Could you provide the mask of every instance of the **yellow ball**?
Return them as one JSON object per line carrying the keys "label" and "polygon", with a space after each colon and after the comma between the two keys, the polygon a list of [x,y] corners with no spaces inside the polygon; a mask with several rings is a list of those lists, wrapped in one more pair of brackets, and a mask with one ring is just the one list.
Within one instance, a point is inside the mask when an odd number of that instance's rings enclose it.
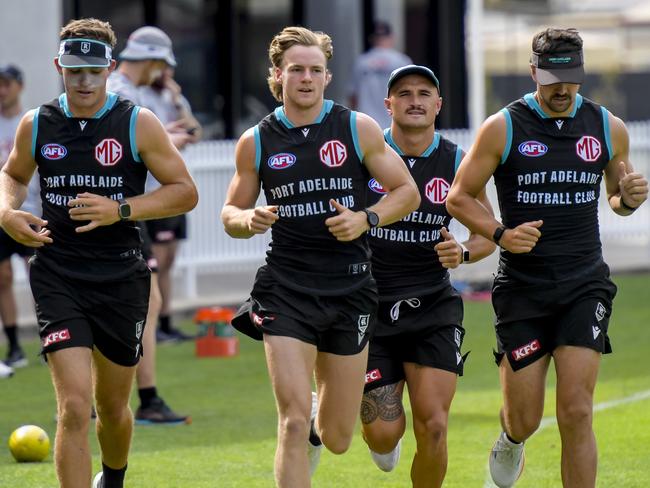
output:
{"label": "yellow ball", "polygon": [[50,447],[50,441],[46,432],[40,427],[33,425],[24,425],[13,431],[8,442],[10,450],[14,458],[19,462],[38,462],[42,461],[47,457]]}

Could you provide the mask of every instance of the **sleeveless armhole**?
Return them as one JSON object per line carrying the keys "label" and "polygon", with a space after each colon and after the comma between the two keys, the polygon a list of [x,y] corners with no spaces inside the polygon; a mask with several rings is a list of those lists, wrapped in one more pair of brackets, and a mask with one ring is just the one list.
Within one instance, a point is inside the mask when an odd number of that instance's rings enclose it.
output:
{"label": "sleeveless armhole", "polygon": [[506,122],[506,142],[503,153],[501,159],[500,164],[504,164],[508,157],[511,149],[512,142],[513,136],[512,121],[511,117],[506,107],[500,110],[504,114]]}
{"label": "sleeveless armhole", "polygon": [[454,175],[456,174],[463,157],[464,154],[462,149],[458,146],[456,148],[455,162],[454,165]]}
{"label": "sleeveless armhole", "polygon": [[32,132],[31,151],[32,157],[35,161],[36,157],[35,153],[36,149],[36,145],[38,132],[38,119],[40,107],[34,110],[32,124]]}
{"label": "sleeveless armhole", "polygon": [[350,128],[354,146],[357,156],[360,162],[363,162],[363,154],[360,147],[358,138],[357,121],[357,111],[350,111]]}
{"label": "sleeveless armhole", "polygon": [[609,121],[609,111],[604,107],[602,106],[600,107],[603,121],[603,129],[605,137],[605,141],[609,156],[610,161],[613,157],[613,151],[611,143],[611,131]]}
{"label": "sleeveless armhole", "polygon": [[256,172],[259,173],[260,166],[261,160],[261,138],[258,124],[254,128],[255,155],[255,164]]}
{"label": "sleeveless armhole", "polygon": [[135,106],[131,113],[129,129],[129,135],[131,150],[133,158],[136,162],[143,162],[139,154],[137,149],[136,130],[137,118],[140,110],[140,106]]}

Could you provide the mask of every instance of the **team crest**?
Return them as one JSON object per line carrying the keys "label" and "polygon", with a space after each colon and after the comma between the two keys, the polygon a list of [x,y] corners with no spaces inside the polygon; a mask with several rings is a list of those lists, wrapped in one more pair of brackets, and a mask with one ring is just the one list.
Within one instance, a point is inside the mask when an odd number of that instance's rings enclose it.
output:
{"label": "team crest", "polygon": [[320,159],[322,163],[331,168],[339,167],[344,163],[347,158],[347,147],[337,139],[328,141],[322,145],[319,151]]}
{"label": "team crest", "polygon": [[544,155],[548,152],[548,147],[542,143],[537,141],[532,140],[523,142],[518,146],[518,151],[523,155],[529,157],[539,157]]}
{"label": "team crest", "polygon": [[277,153],[279,154],[272,155],[267,161],[268,166],[272,169],[280,170],[288,168],[296,163],[296,155],[289,153]]}
{"label": "team crest", "polygon": [[372,178],[371,178],[368,183],[368,187],[374,192],[383,195],[387,193],[376,179]]}
{"label": "team crest", "polygon": [[429,181],[425,186],[425,196],[434,204],[443,204],[446,200],[450,187],[450,185],[445,179],[436,177]]}
{"label": "team crest", "polygon": [[120,161],[123,155],[123,149],[121,144],[116,140],[112,138],[101,140],[101,142],[95,146],[95,159],[103,166],[112,166],[116,164]]}
{"label": "team crest", "polygon": [[606,309],[602,303],[598,302],[595,312],[595,316],[599,322],[605,317],[606,313]]}
{"label": "team crest", "polygon": [[601,155],[602,151],[601,144],[599,140],[592,136],[582,136],[576,144],[576,152],[578,156],[582,159],[587,162],[596,162]]}
{"label": "team crest", "polygon": [[58,160],[64,158],[67,154],[67,149],[63,146],[59,144],[53,143],[42,146],[41,151],[41,155],[45,158],[49,160]]}
{"label": "team crest", "polygon": [[91,48],[90,42],[85,41],[81,42],[81,44],[80,49],[83,54],[87,54],[90,52],[90,48]]}

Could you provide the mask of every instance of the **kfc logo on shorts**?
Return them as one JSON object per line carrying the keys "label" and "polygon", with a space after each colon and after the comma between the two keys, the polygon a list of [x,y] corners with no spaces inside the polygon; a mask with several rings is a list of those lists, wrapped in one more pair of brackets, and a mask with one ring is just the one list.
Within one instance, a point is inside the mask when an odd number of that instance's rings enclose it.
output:
{"label": "kfc logo on shorts", "polygon": [[450,185],[445,179],[436,177],[429,181],[425,186],[425,195],[432,203],[437,204],[443,204],[446,200],[446,198],[450,188]]}
{"label": "kfc logo on shorts", "polygon": [[382,377],[381,373],[379,369],[374,369],[374,370],[367,372],[365,376],[365,384],[368,384],[378,380],[382,378]]}
{"label": "kfc logo on shorts", "polygon": [[95,146],[95,159],[103,166],[113,166],[122,158],[123,152],[122,145],[116,140],[112,138],[101,140],[101,142]]}
{"label": "kfc logo on shorts", "polygon": [[267,323],[272,321],[276,318],[273,316],[260,316],[253,312],[251,312],[251,319],[254,325],[259,328],[266,322]]}
{"label": "kfc logo on shorts", "polygon": [[512,356],[515,361],[521,360],[529,356],[540,349],[540,342],[536,339],[531,342],[512,351]]}
{"label": "kfc logo on shorts", "polygon": [[68,329],[64,329],[59,331],[53,332],[47,335],[43,340],[43,348],[48,347],[48,346],[56,343],[70,340],[70,334]]}
{"label": "kfc logo on shorts", "polygon": [[338,167],[342,165],[347,158],[347,149],[345,145],[337,140],[330,140],[323,144],[319,151],[320,161],[330,168]]}
{"label": "kfc logo on shorts", "polygon": [[601,145],[599,140],[592,136],[582,136],[576,144],[576,152],[578,156],[582,159],[587,162],[595,162],[600,157],[602,152]]}

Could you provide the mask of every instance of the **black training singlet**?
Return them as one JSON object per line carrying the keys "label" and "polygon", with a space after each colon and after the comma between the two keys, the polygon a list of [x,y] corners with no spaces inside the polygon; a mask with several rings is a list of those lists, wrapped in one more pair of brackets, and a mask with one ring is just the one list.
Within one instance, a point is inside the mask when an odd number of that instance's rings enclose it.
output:
{"label": "black training singlet", "polygon": [[531,93],[502,109],[507,125],[507,140],[501,164],[494,174],[503,224],[510,229],[526,221],[543,220],[540,240],[530,253],[516,254],[501,250],[500,265],[503,275],[527,282],[552,281],[582,276],[603,264],[598,222],[598,201],[603,171],[612,156],[607,109],[577,94],[572,114],[562,118],[549,118]]}
{"label": "black training singlet", "polygon": [[[440,263],[434,246],[441,241],[440,230],[444,225],[448,230],[451,217],[445,207],[446,198],[457,168],[462,158],[462,149],[436,132],[430,146],[419,156],[406,155],[394,142],[389,129],[384,132],[386,140],[403,159],[419,189],[421,197],[419,208],[402,219],[387,226],[370,229],[369,240],[372,253],[372,271],[377,283],[380,299],[385,300],[399,299],[432,293],[449,285],[449,273]],[[373,178],[368,183],[369,190],[368,205],[374,204],[383,196],[384,191],[380,184]]]}
{"label": "black training singlet", "polygon": [[75,229],[89,222],[70,220],[68,202],[79,194],[87,192],[108,197],[115,200],[143,193],[147,169],[137,153],[135,134],[138,107],[110,92],[105,104],[93,118],[75,118],[69,111],[65,94],[38,109],[34,114],[32,146],[40,177],[43,217],[47,222],[54,242],[36,250],[37,260],[68,275],[88,279],[101,280],[125,276],[139,263],[140,234],[134,222],[121,221],[109,226],[101,226],[88,232],[76,233]]}
{"label": "black training singlet", "polygon": [[313,124],[295,128],[280,107],[263,119],[254,129],[256,152],[256,163],[268,205],[278,205],[279,220],[272,225],[272,240],[267,256],[268,268],[280,282],[298,291],[328,295],[340,295],[361,287],[371,278],[367,240],[365,234],[351,242],[338,242],[328,229],[324,221],[338,213],[328,201],[334,199],[351,210],[357,211],[366,207],[366,184],[368,177],[357,139],[356,113],[325,99],[321,113]]}

